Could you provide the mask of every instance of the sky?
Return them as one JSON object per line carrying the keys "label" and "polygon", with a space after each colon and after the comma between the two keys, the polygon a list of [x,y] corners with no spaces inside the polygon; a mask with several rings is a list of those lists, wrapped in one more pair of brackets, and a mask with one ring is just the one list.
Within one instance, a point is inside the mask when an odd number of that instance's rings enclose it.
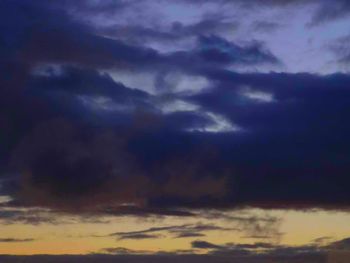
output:
{"label": "sky", "polygon": [[0,262],[7,262],[139,262],[283,262],[294,263],[345,262],[350,256],[350,176],[350,125],[348,119],[350,112],[350,3],[345,0],[138,0],[0,0]]}

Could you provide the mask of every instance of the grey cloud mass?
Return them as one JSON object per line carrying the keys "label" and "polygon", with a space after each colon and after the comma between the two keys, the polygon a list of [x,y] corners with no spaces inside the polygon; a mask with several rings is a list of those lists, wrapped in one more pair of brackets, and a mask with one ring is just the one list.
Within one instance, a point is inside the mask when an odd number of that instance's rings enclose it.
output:
{"label": "grey cloud mass", "polygon": [[[63,212],[142,216],[155,215],[191,216],[193,209],[252,207],[298,209],[319,207],[323,208],[344,209],[349,206],[348,175],[350,168],[348,160],[349,148],[349,76],[346,72],[329,74],[282,72],[283,62],[266,41],[250,37],[246,42],[225,32],[240,26],[235,20],[207,13],[199,14],[196,21],[179,17],[160,29],[154,26],[128,24],[123,28],[118,20],[114,37],[108,36],[103,31],[115,25],[108,20],[116,12],[127,15],[138,3],[123,1],[108,2],[66,1],[58,7],[56,3],[32,1],[4,1],[0,3],[1,22],[0,37],[2,61],[0,65],[0,129],[1,140],[0,161],[1,175],[7,179],[0,191],[13,199],[12,205],[27,207],[43,207]],[[258,1],[234,1],[244,8],[259,8],[264,5],[281,9],[309,5],[317,6],[313,20],[318,23],[347,15],[348,5],[345,1],[317,2],[311,1]],[[266,34],[273,34],[271,22],[259,23],[260,18],[254,18],[255,27],[265,28]],[[192,38],[193,42],[179,48],[171,40]],[[343,60],[348,56],[345,40],[337,52]],[[187,233],[177,233],[178,237],[201,235],[200,231],[192,229]],[[280,72],[262,71],[258,69],[274,65]],[[247,236],[270,236],[279,233],[257,233],[253,232]],[[166,50],[150,44],[150,40],[170,47]],[[178,1],[192,5],[210,1]],[[233,1],[221,1],[230,5]]]}

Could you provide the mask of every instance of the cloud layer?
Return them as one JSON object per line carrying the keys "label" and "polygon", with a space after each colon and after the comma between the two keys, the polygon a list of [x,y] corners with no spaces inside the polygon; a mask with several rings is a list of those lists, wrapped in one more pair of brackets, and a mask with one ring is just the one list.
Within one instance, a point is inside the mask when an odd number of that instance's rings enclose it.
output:
{"label": "cloud layer", "polygon": [[[117,14],[124,15],[136,6],[134,2],[119,1],[93,4],[89,1],[64,1],[63,5],[33,1],[5,1],[0,2],[0,53],[3,58],[0,64],[0,134],[2,142],[0,153],[1,175],[7,179],[2,182],[2,194],[13,198],[8,205],[34,207],[40,206],[71,212],[87,212],[118,215],[129,214],[190,215],[187,209],[210,208],[234,208],[244,206],[276,208],[302,208],[323,207],[341,209],[349,207],[349,151],[350,75],[343,73],[332,74],[257,72],[256,68],[268,66],[283,67],[283,62],[261,40],[241,41],[226,37],[223,33],[238,28],[240,23],[212,14],[203,15],[200,21],[189,23],[174,22],[168,27],[111,24],[108,19]],[[304,5],[318,5],[312,20],[313,25],[346,16],[349,8],[345,1],[323,2],[310,1]],[[266,6],[286,8],[305,4],[300,1],[266,1]],[[238,4],[246,8],[257,8],[262,5],[256,1],[222,1],[222,4]],[[255,22],[255,30],[271,30],[275,24]],[[180,233],[178,237],[201,236],[197,231]],[[154,238],[147,233],[138,233],[133,238]],[[342,42],[337,52],[347,56]],[[199,1],[178,1],[197,5]],[[87,22],[87,14],[96,20]],[[151,79],[151,85],[142,78]]]}

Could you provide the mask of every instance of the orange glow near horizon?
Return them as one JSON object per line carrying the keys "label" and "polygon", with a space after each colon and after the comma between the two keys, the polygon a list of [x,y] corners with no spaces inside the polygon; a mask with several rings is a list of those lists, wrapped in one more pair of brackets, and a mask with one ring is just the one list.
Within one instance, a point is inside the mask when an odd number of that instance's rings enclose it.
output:
{"label": "orange glow near horizon", "polygon": [[311,244],[316,238],[327,237],[329,241],[335,241],[350,236],[350,213],[321,211],[309,212],[273,210],[267,211],[259,209],[247,209],[238,211],[226,212],[234,216],[243,215],[277,217],[280,221],[275,230],[281,234],[280,238],[248,238],[245,231],[212,230],[203,232],[204,237],[176,238],[163,230],[159,232],[159,238],[134,240],[128,239],[120,240],[115,236],[108,235],[118,232],[138,231],[154,227],[173,226],[180,226],[186,224],[205,224],[231,228],[237,227],[237,222],[233,222],[224,218],[213,219],[192,217],[191,218],[171,217],[142,219],[129,216],[104,218],[105,222],[82,222],[55,224],[44,223],[37,225],[32,225],[20,223],[12,224],[2,224],[0,238],[4,239],[8,238],[19,239],[35,239],[29,242],[0,242],[0,254],[26,255],[39,254],[78,254],[103,253],[103,249],[120,247],[133,250],[136,246],[138,251],[144,251],[151,252],[185,250],[191,249],[191,241],[202,240],[215,244],[237,243],[252,244],[256,242],[268,242],[293,246]]}

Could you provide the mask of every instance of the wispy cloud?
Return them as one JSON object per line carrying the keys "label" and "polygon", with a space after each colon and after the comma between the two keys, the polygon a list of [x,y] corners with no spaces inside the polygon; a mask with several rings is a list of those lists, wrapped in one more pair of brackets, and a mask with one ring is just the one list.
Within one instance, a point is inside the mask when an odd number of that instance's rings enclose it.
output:
{"label": "wispy cloud", "polygon": [[30,242],[35,241],[35,239],[29,238],[24,239],[12,238],[0,238],[0,243],[10,243],[25,242]]}

